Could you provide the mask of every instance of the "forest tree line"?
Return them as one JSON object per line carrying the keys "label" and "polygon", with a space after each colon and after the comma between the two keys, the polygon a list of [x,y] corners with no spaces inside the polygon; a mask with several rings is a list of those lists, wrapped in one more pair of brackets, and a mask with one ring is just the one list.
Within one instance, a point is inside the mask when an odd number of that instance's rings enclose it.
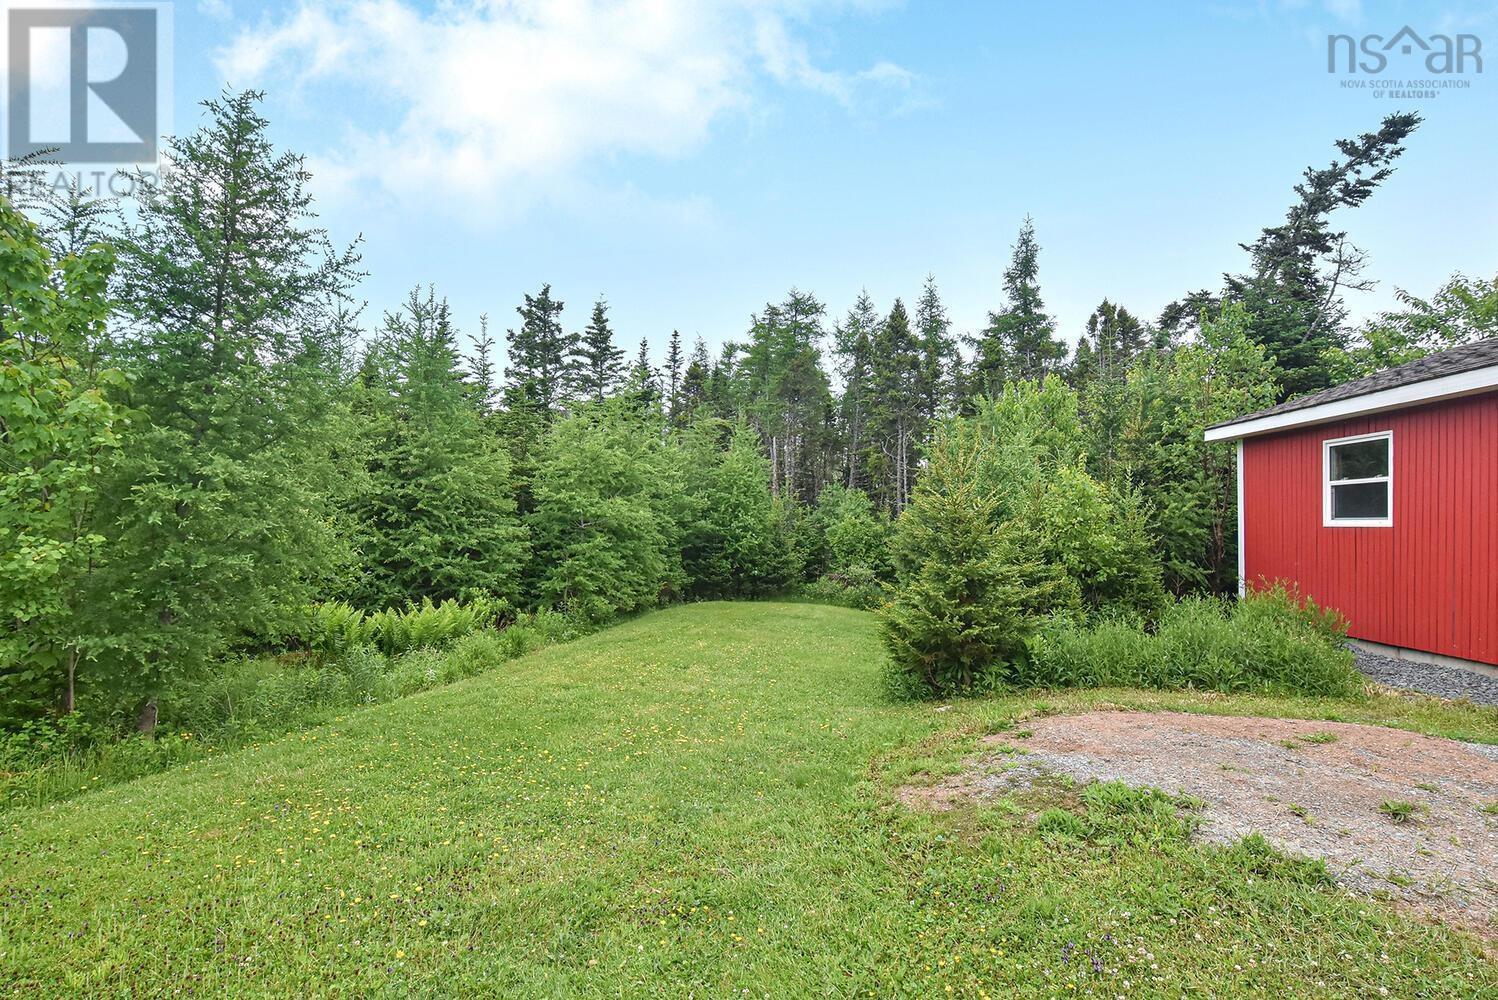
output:
{"label": "forest tree line", "polygon": [[1003,300],[977,332],[955,331],[933,277],[911,299],[878,304],[865,292],[841,315],[798,288],[753,314],[744,335],[713,349],[672,332],[663,356],[622,344],[604,299],[569,308],[549,284],[524,297],[511,320],[462,332],[437,289],[424,285],[373,323],[359,309],[360,256],[317,226],[303,159],[272,147],[255,92],[209,100],[200,129],[169,141],[174,182],[122,213],[74,196],[0,205],[0,469],[0,615],[0,720],[7,724],[80,708],[152,723],[159,698],[240,652],[285,647],[315,603],[340,600],[371,611],[424,601],[495,599],[514,609],[553,608],[590,623],[676,599],[770,595],[816,580],[824,587],[875,588],[900,576],[901,545],[891,540],[927,466],[933,438],[967,429],[997,443],[986,469],[1045,459],[1054,476],[1013,478],[1047,499],[1043,546],[1057,562],[1100,561],[1096,542],[1106,536],[1109,564],[1144,559],[1144,578],[1099,565],[1078,574],[1081,592],[1227,592],[1236,585],[1232,449],[1202,442],[1204,426],[1498,329],[1494,283],[1458,276],[1428,300],[1404,295],[1399,309],[1351,329],[1342,293],[1365,286],[1362,257],[1335,223],[1385,181],[1419,118],[1392,114],[1376,132],[1339,143],[1334,163],[1306,171],[1287,216],[1246,245],[1248,270],[1174,302],[1152,321],[1104,299],[1070,351],[1041,297],[1040,241],[1026,218],[1002,279]]}

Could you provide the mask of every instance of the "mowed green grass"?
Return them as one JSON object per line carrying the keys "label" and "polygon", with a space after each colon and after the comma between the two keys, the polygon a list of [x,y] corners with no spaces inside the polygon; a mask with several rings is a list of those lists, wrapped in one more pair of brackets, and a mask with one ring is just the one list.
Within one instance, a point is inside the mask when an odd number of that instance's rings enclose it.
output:
{"label": "mowed green grass", "polygon": [[41,995],[430,996],[1377,996],[1482,997],[1498,989],[1498,977],[1473,938],[1323,885],[1301,866],[1246,852],[1201,848],[1162,826],[1084,841],[1040,836],[1024,802],[925,815],[896,804],[893,788],[952,769],[978,738],[1030,713],[1107,703],[1389,722],[1428,731],[1498,742],[1494,713],[1389,697],[1354,703],[1293,702],[1117,692],[979,700],[950,707],[889,702],[879,682],[882,654],[870,615],[806,604],[705,604],[674,608],[523,658],[469,681],[356,713],[314,731],[6,818],[0,849],[0,984],[13,993]]}

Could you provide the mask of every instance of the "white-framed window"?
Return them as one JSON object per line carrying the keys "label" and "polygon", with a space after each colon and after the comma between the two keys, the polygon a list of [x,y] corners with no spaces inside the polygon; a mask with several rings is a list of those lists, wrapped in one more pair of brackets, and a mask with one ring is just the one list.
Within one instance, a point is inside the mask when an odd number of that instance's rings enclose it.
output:
{"label": "white-framed window", "polygon": [[1329,527],[1390,527],[1393,519],[1393,431],[1375,433],[1327,440],[1323,441],[1323,525]]}

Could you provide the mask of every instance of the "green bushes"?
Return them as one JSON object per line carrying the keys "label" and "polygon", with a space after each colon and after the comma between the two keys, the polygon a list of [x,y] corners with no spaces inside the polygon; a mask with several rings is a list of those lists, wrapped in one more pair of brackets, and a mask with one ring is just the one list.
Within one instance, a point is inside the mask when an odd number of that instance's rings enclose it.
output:
{"label": "green bushes", "polygon": [[1040,539],[1040,554],[1044,560],[1060,567],[1077,585],[1084,605],[1090,612],[1102,610],[1154,618],[1167,602],[1160,564],[1150,532],[1143,502],[1135,491],[1109,488],[1091,478],[1081,466],[1065,465],[1056,467],[1045,478],[1027,515]]}
{"label": "green bushes", "polygon": [[1169,607],[1153,633],[1124,618],[1106,618],[1089,627],[1057,617],[1029,641],[1027,655],[1009,675],[1017,686],[1078,687],[1121,686],[1351,697],[1362,689],[1363,682],[1345,645],[1345,629],[1337,616],[1278,588],[1236,601],[1208,598],[1187,598]]}
{"label": "green bushes", "polygon": [[845,572],[828,573],[811,582],[802,585],[795,595],[810,602],[853,608],[859,610],[875,610],[883,604],[889,593],[888,589],[869,569],[856,567]]}
{"label": "green bushes", "polygon": [[1150,509],[1134,487],[1096,481],[1086,470],[1070,394],[1049,378],[1043,385],[1011,385],[969,418],[954,420],[938,435],[912,504],[897,524],[892,550],[898,579],[880,620],[896,674],[911,688],[934,697],[1001,686],[1121,686],[1350,695],[1361,689],[1339,617],[1278,589],[1240,602],[1197,596],[1173,602],[1166,592]]}
{"label": "green bushes", "polygon": [[[320,606],[312,616],[325,629],[321,649],[226,663],[210,678],[161,703],[161,725],[154,734],[133,734],[122,739],[116,729],[88,724],[80,714],[32,722],[0,740],[0,806],[33,805],[64,798],[110,781],[127,780],[209,754],[319,724],[350,708],[384,702],[482,673],[531,651],[577,637],[584,630],[563,615],[549,611],[519,616],[502,629],[491,628],[502,605],[479,602],[442,611],[442,605],[362,616],[346,606]],[[347,645],[334,652],[330,646],[360,635],[406,645],[390,657],[368,642]],[[405,621],[382,631],[379,622]]]}

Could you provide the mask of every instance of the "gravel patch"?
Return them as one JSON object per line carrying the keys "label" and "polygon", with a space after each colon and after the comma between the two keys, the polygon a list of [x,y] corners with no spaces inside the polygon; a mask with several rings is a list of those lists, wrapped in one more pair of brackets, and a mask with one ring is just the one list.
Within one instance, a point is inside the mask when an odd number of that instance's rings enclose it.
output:
{"label": "gravel patch", "polygon": [[[1114,780],[1194,796],[1204,802],[1196,836],[1211,843],[1232,844],[1257,831],[1283,852],[1324,859],[1333,877],[1353,891],[1386,894],[1416,909],[1498,940],[1498,815],[1485,811],[1498,801],[1498,761],[1463,743],[1382,727],[1328,722],[1155,713],[1103,711],[1030,720],[1030,734],[1021,740],[1010,734],[988,738],[989,745],[1012,744],[1019,752],[989,752],[968,762],[969,768],[930,787],[902,789],[901,798],[911,807],[945,809],[966,801],[997,798],[1059,773],[1081,782]],[[1405,822],[1397,822],[1379,808],[1390,801],[1412,803],[1417,811]]]}
{"label": "gravel patch", "polygon": [[1372,680],[1391,687],[1414,691],[1450,699],[1468,699],[1477,704],[1498,705],[1498,677],[1459,667],[1399,659],[1354,649],[1358,669]]}

